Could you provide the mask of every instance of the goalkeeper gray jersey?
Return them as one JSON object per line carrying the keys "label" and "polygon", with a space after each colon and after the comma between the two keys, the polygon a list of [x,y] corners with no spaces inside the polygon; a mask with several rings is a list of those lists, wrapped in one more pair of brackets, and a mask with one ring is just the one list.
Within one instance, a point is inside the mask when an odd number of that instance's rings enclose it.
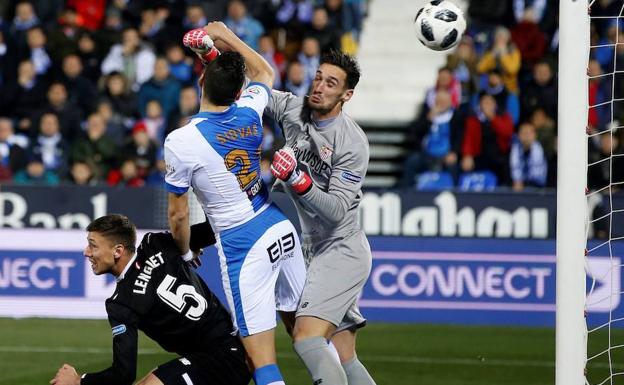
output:
{"label": "goalkeeper gray jersey", "polygon": [[310,111],[305,103],[305,97],[297,97],[292,94],[273,90],[272,95],[265,112],[277,121],[283,130],[287,146],[294,149],[300,169],[308,172],[314,183],[312,189],[300,197],[279,180],[274,185],[274,191],[285,191],[294,201],[302,228],[304,239],[313,240],[347,236],[360,230],[359,205],[362,195],[361,188],[367,169],[369,158],[369,145],[366,135],[355,121],[344,113],[331,120],[316,122],[312,120]]}

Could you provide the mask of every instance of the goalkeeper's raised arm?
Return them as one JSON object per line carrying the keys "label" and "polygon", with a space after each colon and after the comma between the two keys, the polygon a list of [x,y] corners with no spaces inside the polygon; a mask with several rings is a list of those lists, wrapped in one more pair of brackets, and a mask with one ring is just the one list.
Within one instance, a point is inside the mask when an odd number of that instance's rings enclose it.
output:
{"label": "goalkeeper's raised arm", "polygon": [[265,84],[270,88],[273,86],[274,72],[271,66],[262,56],[252,49],[240,39],[222,22],[212,22],[204,27],[204,32],[205,30],[214,42],[220,41],[235,51],[239,52],[245,60],[246,66],[246,76],[253,82],[257,82]]}

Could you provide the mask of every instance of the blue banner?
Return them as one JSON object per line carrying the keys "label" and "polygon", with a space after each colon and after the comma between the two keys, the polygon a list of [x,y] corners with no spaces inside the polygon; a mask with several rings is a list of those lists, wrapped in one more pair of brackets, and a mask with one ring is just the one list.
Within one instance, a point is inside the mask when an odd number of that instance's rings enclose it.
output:
{"label": "blue banner", "polygon": [[84,264],[85,259],[80,252],[20,251],[0,250],[0,295],[7,296],[70,297],[83,297],[85,293],[85,271]]}

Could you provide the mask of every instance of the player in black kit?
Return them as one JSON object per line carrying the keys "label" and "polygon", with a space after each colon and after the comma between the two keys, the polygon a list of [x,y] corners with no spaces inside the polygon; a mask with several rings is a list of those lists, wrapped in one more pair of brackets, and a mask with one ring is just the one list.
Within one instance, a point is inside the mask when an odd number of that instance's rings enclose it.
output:
{"label": "player in black kit", "polygon": [[[200,277],[183,261],[171,234],[167,232],[146,234],[135,254],[136,229],[127,217],[120,215],[108,215],[94,220],[88,227],[88,244],[84,253],[96,275],[107,273],[113,274],[118,281],[113,295],[106,302],[106,309],[113,336],[113,362],[111,367],[99,372],[79,375],[73,367],[67,364],[62,366],[50,383],[54,385],[131,385],[136,377],[138,329],[142,331],[169,352],[176,352],[180,357],[161,365],[136,384],[145,385],[177,385],[200,384],[223,385],[247,385],[251,377],[246,361],[243,346],[235,334],[230,315]],[[191,227],[191,249],[198,250],[215,242],[208,223]]]}

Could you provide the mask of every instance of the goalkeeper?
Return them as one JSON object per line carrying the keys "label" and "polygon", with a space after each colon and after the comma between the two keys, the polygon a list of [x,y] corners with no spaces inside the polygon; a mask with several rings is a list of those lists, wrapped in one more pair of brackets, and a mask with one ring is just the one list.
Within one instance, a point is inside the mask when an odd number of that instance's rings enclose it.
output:
{"label": "goalkeeper", "polygon": [[[144,385],[180,385],[193,384],[248,385],[251,375],[246,363],[245,351],[239,339],[233,333],[234,328],[229,314],[199,276],[182,260],[179,250],[171,234],[166,232],[146,234],[135,253],[136,229],[126,216],[119,215],[108,215],[94,220],[88,227],[88,244],[84,252],[95,274],[113,274],[117,281],[115,292],[106,302],[106,309],[112,330],[113,348],[113,361],[111,367],[99,372],[79,375],[73,367],[67,364],[62,366],[49,384],[56,385],[131,385],[136,377],[138,329],[142,331],[169,352],[175,352],[179,357],[159,366],[137,384]],[[195,250],[216,243],[211,226],[207,223],[191,226],[191,248]]]}
{"label": "goalkeeper", "polygon": [[[354,120],[342,111],[342,107],[352,96],[360,75],[358,64],[353,58],[340,52],[332,51],[322,57],[308,96],[300,97],[274,90],[265,112],[280,124],[284,132],[287,146],[275,154],[271,169],[277,180],[273,190],[285,190],[295,204],[302,225],[302,247],[308,268],[306,281],[296,316],[294,331],[294,348],[308,369],[315,383],[338,385],[370,385],[375,383],[356,355],[356,330],[366,323],[358,308],[357,299],[370,273],[372,258],[367,238],[360,228],[359,207],[362,196],[361,187],[368,165],[369,147],[366,135]],[[338,351],[341,365],[334,359],[326,341],[331,340]]]}

